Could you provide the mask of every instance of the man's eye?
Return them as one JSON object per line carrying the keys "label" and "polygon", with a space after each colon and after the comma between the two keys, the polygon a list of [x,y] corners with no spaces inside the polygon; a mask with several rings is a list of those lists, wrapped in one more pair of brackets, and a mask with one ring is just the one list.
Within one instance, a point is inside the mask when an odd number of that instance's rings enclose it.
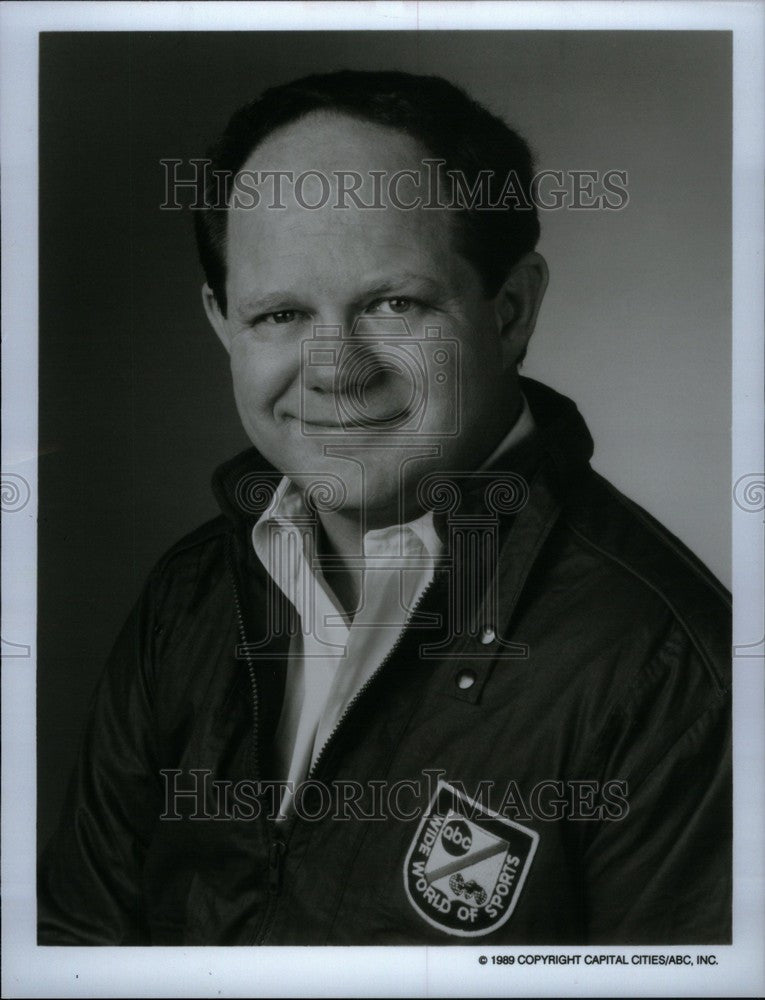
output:
{"label": "man's eye", "polygon": [[267,319],[275,323],[287,323],[292,322],[297,314],[295,310],[284,310],[268,314]]}
{"label": "man's eye", "polygon": [[409,311],[413,305],[413,300],[403,297],[394,297],[375,301],[366,311],[387,314],[400,314]]}
{"label": "man's eye", "polygon": [[298,314],[297,310],[281,310],[274,312],[261,314],[252,321],[252,325],[265,324],[285,324],[293,322]]}

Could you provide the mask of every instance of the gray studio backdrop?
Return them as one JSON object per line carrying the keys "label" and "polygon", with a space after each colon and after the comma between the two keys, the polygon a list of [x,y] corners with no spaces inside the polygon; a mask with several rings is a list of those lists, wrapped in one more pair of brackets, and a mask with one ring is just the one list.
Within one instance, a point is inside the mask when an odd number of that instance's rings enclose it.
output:
{"label": "gray studio backdrop", "polygon": [[203,318],[190,215],[158,210],[164,194],[160,159],[198,157],[234,109],[268,86],[311,72],[343,68],[390,68],[447,76],[508,120],[531,141],[540,169],[628,171],[629,205],[620,211],[558,211],[543,213],[540,249],[550,264],[551,282],[524,371],[576,399],[596,439],[594,465],[688,544],[729,585],[730,319],[731,37],[723,32],[353,32],[343,33],[59,33],[41,35],[40,166],[40,354],[38,696],[39,842],[45,843],[59,810],[91,694],[109,648],[154,561],[181,535],[217,512],[208,482],[213,466],[247,445],[230,392],[227,358]]}

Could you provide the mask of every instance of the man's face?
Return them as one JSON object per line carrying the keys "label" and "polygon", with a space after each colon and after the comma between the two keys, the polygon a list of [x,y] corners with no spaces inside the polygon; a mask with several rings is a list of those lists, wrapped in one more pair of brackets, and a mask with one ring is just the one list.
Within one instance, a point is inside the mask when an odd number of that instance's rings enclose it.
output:
{"label": "man's face", "polygon": [[[338,196],[337,171],[356,171],[365,181],[357,194],[366,205],[373,202],[371,170],[388,179],[400,170],[421,170],[426,151],[404,133],[342,116],[317,112],[276,132],[258,146],[242,169],[252,171],[320,172],[331,186],[331,198],[313,175],[298,192],[285,183],[282,208],[274,208],[270,193],[257,208],[230,208],[227,233],[227,317],[222,317],[208,291],[205,301],[210,319],[230,354],[236,401],[246,433],[263,456],[283,473],[299,477],[298,482],[342,480],[347,510],[363,510],[369,526],[391,522],[412,511],[418,481],[429,472],[466,470],[480,465],[507,431],[520,402],[512,348],[503,334],[509,307],[504,296],[485,297],[478,272],[456,249],[454,214],[445,209],[403,209],[392,206],[383,193],[384,208],[368,209]],[[399,186],[399,196],[407,202],[423,192],[410,179]],[[323,208],[303,207],[325,201]]]}

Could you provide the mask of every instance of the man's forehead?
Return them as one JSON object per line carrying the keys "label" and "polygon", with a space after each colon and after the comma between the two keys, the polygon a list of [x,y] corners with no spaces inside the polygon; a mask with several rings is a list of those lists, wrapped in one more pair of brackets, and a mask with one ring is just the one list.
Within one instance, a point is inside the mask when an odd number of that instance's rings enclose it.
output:
{"label": "man's forehead", "polygon": [[[240,184],[258,192],[258,199],[233,198],[227,219],[227,263],[230,280],[241,287],[256,283],[283,287],[282,276],[289,274],[320,284],[336,282],[339,274],[355,287],[394,286],[393,272],[444,281],[455,266],[454,213],[444,207],[426,209],[428,176],[422,165],[429,154],[418,142],[400,131],[342,115],[318,111],[282,128],[267,138],[248,158],[239,177]],[[393,202],[397,198],[404,204],[416,204],[412,209]]]}
{"label": "man's forehead", "polygon": [[352,206],[340,210],[332,203],[310,210],[292,201],[280,210],[266,204],[252,208],[240,207],[229,209],[227,224],[227,243],[232,255],[241,252],[257,256],[299,256],[305,253],[353,253],[364,257],[381,253],[416,257],[425,252],[448,253],[451,249],[451,217],[446,209],[431,212],[422,208],[405,211],[391,207],[379,211]]}
{"label": "man's forehead", "polygon": [[310,112],[301,118],[278,128],[264,139],[250,154],[243,165],[243,170],[255,171],[282,170],[301,172],[316,170],[332,172],[361,169],[374,170],[418,169],[423,159],[429,158],[428,150],[417,140],[401,130],[334,111],[320,110]]}
{"label": "man's forehead", "polygon": [[[259,144],[247,158],[236,178],[234,195],[228,201],[233,212],[242,208],[256,216],[277,213],[279,226],[299,226],[307,214],[330,227],[342,226],[359,211],[368,215],[422,215],[414,206],[427,205],[433,184],[433,159],[426,148],[414,138],[396,129],[337,113],[323,111],[311,113],[278,129]],[[444,210],[430,207],[427,214],[441,216]]]}
{"label": "man's forehead", "polygon": [[[258,174],[258,199],[232,199],[227,221],[227,254],[229,266],[234,266],[241,254],[254,262],[281,258],[286,262],[295,257],[314,255],[343,257],[350,254],[365,261],[381,255],[409,258],[425,255],[448,255],[454,250],[453,235],[454,213],[445,208],[426,209],[421,202],[411,209],[391,204],[385,184],[375,192],[369,171],[358,170],[361,180],[357,190],[358,200],[343,193],[339,177],[327,169],[327,161],[318,156],[314,161],[323,166],[310,168],[315,174],[305,178],[306,171],[294,170],[275,193],[274,179],[264,179]],[[405,203],[412,203],[417,196],[417,184],[412,178],[405,178],[406,183],[398,186],[397,193]],[[301,163],[310,162],[303,152]],[[334,162],[349,162],[336,157]]]}

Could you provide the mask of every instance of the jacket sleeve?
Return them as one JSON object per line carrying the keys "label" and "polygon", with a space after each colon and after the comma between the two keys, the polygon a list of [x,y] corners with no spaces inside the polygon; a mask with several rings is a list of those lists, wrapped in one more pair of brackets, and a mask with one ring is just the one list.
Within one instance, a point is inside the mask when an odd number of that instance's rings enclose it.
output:
{"label": "jacket sleeve", "polygon": [[610,721],[614,747],[607,769],[626,778],[627,815],[601,824],[585,850],[585,876],[589,944],[723,944],[731,942],[732,838],[731,720],[730,690],[721,672],[703,661],[690,640],[676,633]]}
{"label": "jacket sleeve", "polygon": [[55,945],[148,944],[141,904],[141,876],[147,844],[161,808],[159,778],[154,742],[150,661],[152,576],[118,637],[96,689],[78,759],[69,787],[59,826],[41,858],[38,869],[38,943]]}

